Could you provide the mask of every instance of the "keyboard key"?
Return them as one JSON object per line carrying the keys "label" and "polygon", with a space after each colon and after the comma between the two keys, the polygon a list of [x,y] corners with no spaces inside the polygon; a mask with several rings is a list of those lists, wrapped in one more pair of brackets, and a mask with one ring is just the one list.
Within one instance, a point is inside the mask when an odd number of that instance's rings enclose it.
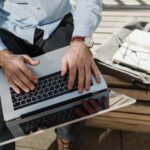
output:
{"label": "keyboard key", "polygon": [[54,86],[51,86],[50,89],[50,91],[53,91],[54,90]]}
{"label": "keyboard key", "polygon": [[20,106],[21,103],[19,102],[17,102],[12,104],[14,105],[12,106],[16,107]]}
{"label": "keyboard key", "polygon": [[25,103],[25,101],[21,101],[21,104],[24,105]]}
{"label": "keyboard key", "polygon": [[55,81],[51,84],[56,85],[58,83]]}
{"label": "keyboard key", "polygon": [[57,91],[56,89],[54,92],[55,95],[59,93],[58,89]]}
{"label": "keyboard key", "polygon": [[27,99],[27,103],[30,103],[31,101],[31,99]]}
{"label": "keyboard key", "polygon": [[46,94],[43,94],[43,98],[46,98],[47,97]]}
{"label": "keyboard key", "polygon": [[33,104],[48,100],[52,98],[66,94],[73,91],[77,90],[77,82],[75,82],[76,84],[74,86],[73,90],[69,91],[67,87],[68,83],[68,76],[62,77],[60,72],[58,72],[39,78],[38,81],[37,86],[34,91],[27,93],[22,92],[21,94],[16,94],[11,88],[10,91],[12,96],[12,100],[14,108],[14,110],[20,109],[21,108],[26,107]]}
{"label": "keyboard key", "polygon": [[45,92],[49,92],[49,88],[47,88],[46,87]]}
{"label": "keyboard key", "polygon": [[38,99],[42,99],[42,96],[40,95],[37,96]]}
{"label": "keyboard key", "polygon": [[36,98],[34,97],[32,97],[32,101],[36,101]]}
{"label": "keyboard key", "polygon": [[54,94],[52,92],[48,92],[48,95],[51,96]]}

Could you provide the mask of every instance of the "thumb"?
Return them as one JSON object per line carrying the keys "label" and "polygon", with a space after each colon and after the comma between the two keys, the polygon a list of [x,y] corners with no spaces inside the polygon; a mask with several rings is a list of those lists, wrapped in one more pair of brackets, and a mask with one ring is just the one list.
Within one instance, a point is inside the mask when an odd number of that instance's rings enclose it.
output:
{"label": "thumb", "polygon": [[68,67],[67,59],[65,57],[62,59],[61,68],[61,76],[63,76],[67,73]]}
{"label": "thumb", "polygon": [[32,59],[31,57],[27,55],[23,55],[23,56],[25,63],[35,66],[39,64],[40,62],[40,61]]}

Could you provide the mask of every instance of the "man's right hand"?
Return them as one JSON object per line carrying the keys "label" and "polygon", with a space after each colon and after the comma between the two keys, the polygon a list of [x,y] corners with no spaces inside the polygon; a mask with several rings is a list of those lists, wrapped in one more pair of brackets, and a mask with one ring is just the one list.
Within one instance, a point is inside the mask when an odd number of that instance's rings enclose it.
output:
{"label": "man's right hand", "polygon": [[34,90],[35,86],[35,85],[38,81],[38,79],[37,78],[27,66],[26,64],[29,64],[34,66],[39,64],[40,62],[36,60],[34,60],[30,57],[27,55],[15,55],[8,51],[8,50],[4,50],[0,52],[0,65],[2,68],[5,76],[7,80],[10,84],[10,85],[15,92],[19,94],[21,89],[26,92],[29,92],[30,90]]}

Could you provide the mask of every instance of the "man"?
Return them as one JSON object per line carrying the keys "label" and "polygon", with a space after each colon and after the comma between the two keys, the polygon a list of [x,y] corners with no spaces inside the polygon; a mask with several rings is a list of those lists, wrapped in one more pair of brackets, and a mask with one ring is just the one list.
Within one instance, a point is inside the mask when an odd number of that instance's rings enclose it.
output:
{"label": "man", "polygon": [[[31,57],[40,55],[46,52],[54,50],[65,46],[70,45],[68,49],[62,59],[61,75],[64,76],[68,71],[69,73],[68,89],[72,89],[77,72],[78,72],[78,91],[82,92],[84,88],[89,91],[90,87],[90,80],[92,72],[95,76],[97,82],[100,82],[100,76],[99,71],[93,59],[90,49],[92,46],[92,39],[90,38],[100,21],[101,17],[100,18],[101,6],[99,0],[77,0],[75,12],[73,13],[74,21],[73,21],[71,12],[72,8],[69,0],[1,0],[0,3],[0,65],[2,69],[7,80],[16,93],[20,93],[21,90],[28,92],[34,89],[38,79],[27,66],[26,64],[34,65],[38,65],[40,62],[31,58]],[[80,128],[83,126],[83,122],[80,123],[57,129],[58,143],[58,149],[61,150],[65,149],[64,147],[70,148],[70,143],[74,141]]]}

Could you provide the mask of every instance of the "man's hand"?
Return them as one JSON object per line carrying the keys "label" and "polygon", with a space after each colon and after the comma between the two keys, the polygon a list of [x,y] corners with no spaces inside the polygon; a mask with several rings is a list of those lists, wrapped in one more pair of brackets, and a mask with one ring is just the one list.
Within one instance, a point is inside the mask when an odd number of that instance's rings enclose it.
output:
{"label": "man's hand", "polygon": [[109,99],[106,97],[102,97],[102,99],[100,100],[92,98],[90,98],[87,100],[83,100],[82,105],[82,107],[77,107],[74,109],[74,113],[79,117],[84,117],[89,115],[92,114],[99,112],[105,109],[108,109],[109,107]]}
{"label": "man's hand", "polygon": [[102,107],[99,103],[98,105],[98,102],[96,100],[91,98],[92,99],[89,99],[85,101],[82,102],[82,104],[83,108],[80,108],[78,107],[74,109],[74,113],[79,117],[84,117],[98,112],[104,109]]}
{"label": "man's hand", "polygon": [[0,65],[2,68],[6,78],[15,92],[19,94],[21,89],[26,92],[29,92],[30,90],[34,90],[35,87],[34,84],[37,83],[37,78],[31,71],[27,66],[26,64],[29,64],[34,66],[39,64],[39,61],[34,60],[30,57],[27,55],[15,55],[11,53],[7,50],[3,50],[5,51],[0,52]]}
{"label": "man's hand", "polygon": [[93,71],[94,74],[97,82],[100,82],[100,73],[95,63],[91,52],[89,48],[86,47],[83,43],[77,42],[73,42],[70,46],[70,47],[62,59],[61,75],[64,76],[68,71],[69,73],[68,89],[70,89],[71,90],[74,84],[75,79],[78,72],[78,90],[80,93],[82,92],[84,87],[88,90],[90,89],[91,79],[91,75]]}

